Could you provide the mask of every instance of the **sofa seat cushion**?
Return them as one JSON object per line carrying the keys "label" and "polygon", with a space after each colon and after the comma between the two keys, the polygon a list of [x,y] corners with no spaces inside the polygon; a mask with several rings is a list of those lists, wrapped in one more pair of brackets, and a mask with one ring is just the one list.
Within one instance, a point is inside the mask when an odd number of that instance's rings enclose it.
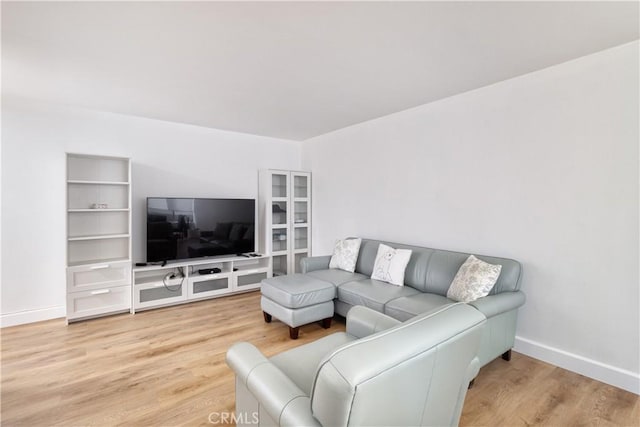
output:
{"label": "sofa seat cushion", "polygon": [[285,307],[294,309],[310,306],[334,300],[336,293],[335,286],[331,283],[301,274],[293,274],[291,275],[279,276],[262,280],[261,285],[261,292],[263,296]]}
{"label": "sofa seat cushion", "polygon": [[449,304],[455,303],[456,302],[438,294],[426,293],[421,293],[419,294],[395,299],[389,302],[385,306],[384,313],[400,321],[405,321],[415,316]]}
{"label": "sofa seat cushion", "polygon": [[270,361],[278,367],[283,372],[302,390],[308,395],[310,395],[313,382],[319,364],[322,359],[339,347],[356,339],[356,338],[343,332],[338,332],[309,343],[284,352],[272,357]]}
{"label": "sofa seat cushion", "polygon": [[339,286],[337,292],[339,300],[352,305],[360,305],[368,307],[380,312],[384,312],[384,307],[386,303],[395,299],[408,296],[419,294],[420,292],[413,288],[406,286],[399,287],[385,282],[369,279],[364,280],[347,282]]}
{"label": "sofa seat cushion", "polygon": [[307,275],[333,284],[337,286],[347,282],[354,281],[365,280],[369,278],[363,274],[357,273],[353,273],[338,269],[324,269],[322,270],[318,270],[312,271],[306,274]]}

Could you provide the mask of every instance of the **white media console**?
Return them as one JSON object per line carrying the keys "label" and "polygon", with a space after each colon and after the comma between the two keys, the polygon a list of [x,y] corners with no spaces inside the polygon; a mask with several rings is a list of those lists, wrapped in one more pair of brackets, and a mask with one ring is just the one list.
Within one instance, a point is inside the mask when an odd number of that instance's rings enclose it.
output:
{"label": "white media console", "polygon": [[[132,268],[132,300],[131,313],[142,310],[189,302],[259,289],[261,280],[272,276],[271,256],[263,255],[258,257],[248,257],[236,256],[209,258],[200,260],[190,260],[182,262],[172,262],[165,265],[152,265]],[[205,274],[199,274],[197,270],[212,269],[217,268],[220,272]]]}

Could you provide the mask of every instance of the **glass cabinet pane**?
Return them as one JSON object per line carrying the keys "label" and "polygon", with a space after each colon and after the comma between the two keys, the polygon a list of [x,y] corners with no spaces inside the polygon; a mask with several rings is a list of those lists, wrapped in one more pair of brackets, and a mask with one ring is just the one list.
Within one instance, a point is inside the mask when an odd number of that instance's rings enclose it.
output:
{"label": "glass cabinet pane", "polygon": [[294,176],[294,197],[299,198],[304,198],[308,197],[308,176]]}
{"label": "glass cabinet pane", "polygon": [[286,229],[273,229],[272,232],[272,249],[274,252],[287,250],[287,242],[288,238]]}
{"label": "glass cabinet pane", "polygon": [[303,224],[308,222],[308,213],[307,209],[308,203],[306,202],[294,202],[294,224]]}
{"label": "glass cabinet pane", "polygon": [[302,272],[301,261],[304,258],[308,257],[308,253],[300,253],[295,255],[295,265],[294,270],[295,268],[295,273],[300,273]]}
{"label": "glass cabinet pane", "polygon": [[295,237],[294,248],[297,249],[307,249],[308,245],[307,241],[308,231],[307,227],[300,227],[295,229]]}
{"label": "glass cabinet pane", "polygon": [[287,260],[287,256],[285,255],[281,255],[279,256],[275,256],[272,258],[273,268],[273,276],[277,276],[284,275],[288,274]]}
{"label": "glass cabinet pane", "polygon": [[272,224],[276,225],[280,225],[287,224],[287,202],[272,202]]}
{"label": "glass cabinet pane", "polygon": [[287,174],[272,174],[272,197],[288,197],[287,190]]}

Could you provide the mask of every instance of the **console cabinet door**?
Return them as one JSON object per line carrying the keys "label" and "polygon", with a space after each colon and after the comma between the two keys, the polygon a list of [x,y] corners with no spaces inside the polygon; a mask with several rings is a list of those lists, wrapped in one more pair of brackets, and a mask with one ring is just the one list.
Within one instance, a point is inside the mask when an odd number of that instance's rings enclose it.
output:
{"label": "console cabinet door", "polygon": [[198,275],[189,279],[188,299],[194,299],[203,298],[227,294],[232,291],[232,283],[230,274],[226,273],[219,273],[215,274]]}
{"label": "console cabinet door", "polygon": [[187,281],[186,279],[180,284],[172,283],[167,285],[161,281],[142,284],[140,285],[134,285],[134,306],[136,310],[141,309],[162,306],[182,302],[187,300]]}
{"label": "console cabinet door", "polygon": [[255,268],[251,269],[247,269],[240,271],[236,272],[235,278],[234,289],[237,291],[259,289],[261,284],[262,280],[270,277],[269,268]]}

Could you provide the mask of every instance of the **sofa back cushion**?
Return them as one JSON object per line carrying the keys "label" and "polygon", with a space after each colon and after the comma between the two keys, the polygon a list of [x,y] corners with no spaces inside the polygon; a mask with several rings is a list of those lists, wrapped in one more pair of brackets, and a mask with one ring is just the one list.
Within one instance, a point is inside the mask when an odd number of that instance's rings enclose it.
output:
{"label": "sofa back cushion", "polygon": [[[460,267],[471,254],[466,253],[435,249],[368,239],[362,239],[358,260],[356,266],[356,272],[371,276],[379,244],[383,243],[394,248],[408,249],[412,250],[412,255],[405,271],[405,284],[423,292],[433,293],[445,296],[453,279]],[[520,286],[521,266],[519,262],[511,259],[478,255],[474,254],[478,258],[489,263],[502,265],[501,275],[489,295],[493,295],[501,292],[518,290]]]}

